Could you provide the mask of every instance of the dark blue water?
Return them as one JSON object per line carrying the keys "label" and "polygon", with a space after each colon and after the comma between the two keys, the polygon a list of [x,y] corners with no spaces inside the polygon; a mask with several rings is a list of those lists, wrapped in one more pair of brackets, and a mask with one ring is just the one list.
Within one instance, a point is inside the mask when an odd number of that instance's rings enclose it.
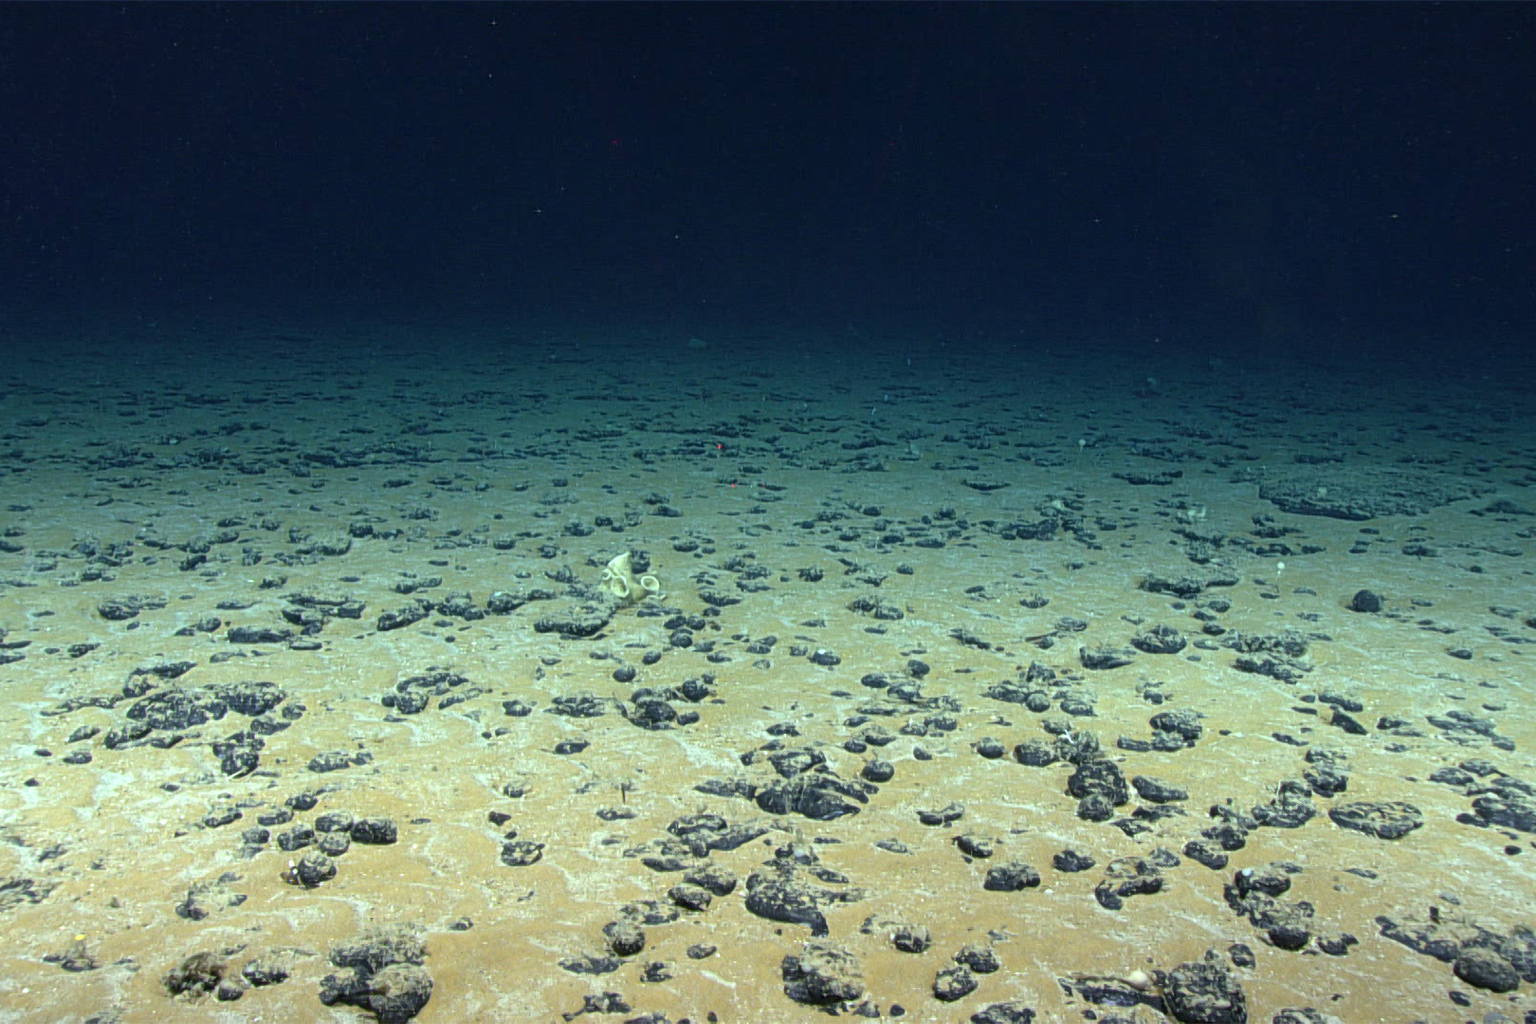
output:
{"label": "dark blue water", "polygon": [[1532,328],[1532,16],[1528,5],[640,5],[432,5],[27,5],[8,10],[0,36],[0,104],[7,124],[0,189],[0,302],[7,317],[180,320],[268,315],[311,324],[358,316],[441,324],[475,313],[520,322],[756,335],[767,343],[787,329],[947,335],[982,360],[1020,332],[1232,355],[1256,347],[1306,353],[1343,349],[1376,359],[1449,345],[1461,356],[1523,350]]}

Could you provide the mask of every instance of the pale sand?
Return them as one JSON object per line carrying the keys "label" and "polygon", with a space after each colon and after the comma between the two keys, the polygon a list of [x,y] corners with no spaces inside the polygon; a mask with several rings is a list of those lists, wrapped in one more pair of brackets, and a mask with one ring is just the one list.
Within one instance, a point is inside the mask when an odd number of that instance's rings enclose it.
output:
{"label": "pale sand", "polygon": [[[381,339],[377,365],[342,364],[325,344],[285,346],[275,359],[259,339],[41,382],[46,363],[14,366],[2,424],[31,464],[6,457],[1,524],[24,527],[23,552],[1,557],[0,605],[7,642],[29,640],[25,660],[0,668],[0,873],[53,887],[46,899],[0,911],[0,1020],[356,1020],[357,1011],[317,1003],[327,947],[378,921],[421,925],[436,990],[418,1021],[544,1021],[581,1007],[583,994],[618,990],[640,1012],[754,1022],[823,1019],[783,995],[778,966],[810,933],[748,914],[742,888],[678,923],[648,928],[646,950],[615,974],[586,978],[559,969],[558,958],[605,951],[601,929],[628,900],[661,900],[680,879],[621,856],[681,815],[709,809],[735,822],[767,817],[749,802],[699,795],[693,784],[742,775],[738,756],[768,741],[767,726],[789,721],[849,779],[869,756],[843,752],[844,719],[881,695],[858,680],[918,655],[933,668],[922,689],[963,703],[959,729],[885,747],[897,775],[859,814],[827,823],[770,817],[775,833],[713,859],[745,878],[782,843],[799,835],[868,896],[827,910],[832,936],[861,957],[868,997],[914,1021],[960,1021],[991,1001],[1022,999],[1048,1020],[1081,1019],[1056,977],[1170,967],[1239,941],[1255,949],[1257,969],[1239,972],[1253,1021],[1308,1004],[1350,1022],[1473,1019],[1497,1008],[1518,1018],[1531,999],[1476,992],[1440,963],[1377,935],[1376,914],[1423,918],[1434,904],[1499,928],[1536,925],[1531,841],[1456,823],[1471,801],[1428,775],[1472,756],[1536,782],[1531,628],[1488,612],[1496,604],[1536,615],[1530,557],[1488,551],[1530,548],[1531,519],[1468,515],[1499,497],[1532,506],[1529,398],[1489,380],[1342,379],[1328,368],[1186,365],[1160,371],[1156,395],[1134,398],[1149,371],[1082,353],[975,364],[924,345],[839,360],[791,339],[783,356],[661,338],[601,347],[546,338],[519,367],[511,331],[504,357],[476,366],[435,337]],[[375,616],[409,601],[389,589],[405,573],[443,577],[432,598],[467,589],[476,601],[565,565],[590,584],[624,547],[649,552],[669,604],[696,614],[700,575],[734,593],[723,559],[745,552],[772,572],[704,632],[728,663],[676,650],[623,686],[609,672],[667,644],[661,620],[625,610],[596,641],[534,633],[537,602],[509,616],[375,633]],[[1190,790],[1186,811],[1137,839],[1075,817],[1065,769],[981,759],[970,744],[1044,736],[1037,714],[980,695],[1033,660],[1082,674],[1098,713],[1077,728],[1144,739],[1155,710],[1190,707],[1205,715],[1206,736],[1178,754],[1113,753],[1129,775],[1154,774]],[[1230,599],[1229,630],[1328,633],[1309,651],[1315,671],[1297,687],[1234,671],[1227,649],[1152,658],[1110,672],[1082,672],[1077,645],[1127,641],[1138,618],[1199,636],[1188,610],[1135,588],[1142,575],[1199,572],[1173,540],[1179,504],[1209,509],[1198,530],[1246,536],[1253,514],[1271,515],[1326,552],[1274,561],[1224,549],[1243,582],[1205,595]],[[258,776],[225,779],[207,745],[246,723],[234,714],[170,750],[100,746],[129,704],[43,717],[61,698],[114,693],[137,665],[195,660],[182,685],[271,679],[309,710],[293,728],[268,738]],[[1229,477],[1331,449],[1351,462],[1433,458],[1447,472],[1486,462],[1492,494],[1425,514],[1363,523],[1283,514]],[[1185,859],[1163,891],[1106,912],[1091,896],[1109,860],[1193,839],[1213,802],[1261,803],[1303,768],[1302,750],[1270,739],[1279,730],[1348,754],[1349,788],[1300,830],[1259,829],[1220,874]],[[309,891],[283,883],[284,852],[241,859],[239,834],[265,806],[325,786],[319,808],[393,817],[401,833],[394,847],[351,847],[334,881]],[[1282,859],[1304,866],[1286,898],[1316,905],[1315,932],[1351,931],[1361,942],[1342,957],[1274,950],[1220,898],[1233,870]],[[582,722],[542,713],[552,696],[674,684],[709,671],[719,678],[698,725],[651,734],[613,714]],[[331,621],[317,653],[172,634],[208,613],[234,624],[279,625],[284,593],[343,592],[368,602],[362,621]],[[235,948],[230,968],[285,946],[305,949],[288,981],[227,1004],[172,1002],[160,979],[187,954]],[[177,571],[183,553],[138,545],[112,581],[67,586],[85,560],[47,557],[86,536],[127,543],[144,529],[181,541],[227,517],[245,521],[198,572]],[[381,693],[431,666],[453,668],[490,693],[388,723]],[[981,522],[1033,521],[1050,498],[1080,499],[1102,545],[1001,540]],[[1407,800],[1424,811],[1425,827],[1391,843],[1334,827],[1326,809],[1353,799]],[[950,841],[962,830],[989,835],[1045,876],[1040,889],[1008,894],[981,891],[986,862],[967,864]],[[357,540],[346,555],[283,568],[290,531],[344,531],[365,509],[420,540]],[[941,549],[876,546],[872,520],[843,502],[905,522],[950,506],[971,525]],[[1004,968],[955,1005],[932,998],[933,973],[992,932]],[[417,443],[430,463],[287,471],[301,450]],[[1358,694],[1370,736],[1349,736],[1293,709],[1326,684]],[[1494,720],[1516,751],[1452,745],[1422,719],[1456,707]],[[230,871],[245,902],[192,923],[173,911],[188,889]],[[566,522],[639,510],[655,491],[685,514],[584,537],[561,536]],[[927,924],[935,945],[914,957],[858,927],[869,916]],[[1130,440],[1155,438],[1237,462],[1170,464],[1126,455]],[[495,810],[546,853],[533,867],[502,866]],[[225,448],[269,471],[156,466],[199,448]],[[126,594],[164,598],[131,624],[103,621],[96,604]],[[315,753],[365,748],[373,764],[317,777],[304,768]],[[42,961],[79,935],[102,966],[76,974]],[[134,468],[92,470],[81,464],[119,442],[151,456]],[[1067,614],[1091,625],[1046,652],[1024,642]],[[1394,754],[1374,723],[1391,713],[1425,732]],[[907,612],[883,625],[846,607],[871,592]],[[967,807],[958,827],[924,828],[915,813],[957,800]],[[1110,474],[1183,468],[1172,487],[1132,487]],[[1100,865],[1079,875],[1056,873],[1050,857],[1070,844]],[[538,558],[536,537],[499,552],[488,539],[528,531],[561,546],[557,559]],[[1344,606],[1361,586],[1384,595],[1388,613],[1360,616]],[[829,670],[788,654],[792,642],[836,651],[843,663]],[[1221,428],[1237,449],[1171,431],[1181,421]],[[779,636],[770,670],[755,668],[745,641]],[[246,818],[215,830],[195,823],[234,801]],[[839,555],[884,578],[878,591],[844,575]],[[639,963],[670,962],[674,980],[642,985]],[[639,816],[607,824],[594,815],[623,798]],[[984,652],[951,639],[956,626],[1004,646]],[[809,530],[792,525],[837,507],[851,517]],[[1172,700],[1156,709],[1135,688],[1155,679]],[[1398,549],[1421,536],[1441,557],[1407,558]],[[45,649],[85,641],[102,645],[78,660]],[[231,396],[226,405],[182,405],[181,392]],[[922,435],[862,453],[843,442]],[[1381,531],[1365,554],[1346,554],[1365,526]],[[527,719],[505,718],[501,700],[536,703]],[[884,463],[882,473],[846,471],[861,453]],[[572,736],[592,741],[578,756],[549,752]],[[983,494],[960,480],[1006,479],[1012,486]],[[913,848],[904,858],[872,846],[890,836]],[[64,741],[85,723],[104,731],[83,745]],[[713,554],[674,552],[683,537],[714,547]],[[720,952],[696,963],[683,951],[704,941]],[[254,600],[249,610],[217,614],[220,600]],[[258,567],[240,566],[244,544],[267,555]],[[1499,641],[1486,625],[1503,625],[1528,646]],[[89,766],[60,761],[81,746],[95,754]],[[1453,637],[1415,626],[1417,618],[1457,628]],[[944,440],[987,433],[988,449]],[[266,574],[288,576],[279,590],[256,589]],[[220,434],[232,419],[270,428]],[[528,787],[521,801],[499,795],[514,780]]]}

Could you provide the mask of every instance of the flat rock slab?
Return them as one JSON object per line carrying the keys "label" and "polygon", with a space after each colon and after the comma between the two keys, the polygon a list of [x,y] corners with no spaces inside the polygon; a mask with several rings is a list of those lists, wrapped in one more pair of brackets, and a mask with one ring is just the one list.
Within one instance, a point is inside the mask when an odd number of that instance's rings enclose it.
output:
{"label": "flat rock slab", "polygon": [[1331,466],[1283,471],[1262,483],[1258,495],[1288,513],[1360,521],[1394,515],[1419,515],[1437,507],[1486,494],[1490,488],[1455,474],[1392,466]]}
{"label": "flat rock slab", "polygon": [[1340,805],[1330,810],[1329,817],[1336,825],[1383,839],[1397,839],[1422,826],[1423,816],[1419,809],[1405,802],[1395,801],[1359,802]]}

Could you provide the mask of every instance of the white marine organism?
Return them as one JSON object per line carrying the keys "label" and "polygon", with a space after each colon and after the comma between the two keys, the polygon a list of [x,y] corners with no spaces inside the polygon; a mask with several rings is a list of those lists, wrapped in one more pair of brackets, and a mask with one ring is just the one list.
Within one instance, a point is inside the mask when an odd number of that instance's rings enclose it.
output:
{"label": "white marine organism", "polygon": [[635,577],[632,566],[632,555],[628,550],[608,561],[604,569],[601,586],[625,604],[641,600],[647,597],[662,597],[659,582],[654,575],[646,574]]}

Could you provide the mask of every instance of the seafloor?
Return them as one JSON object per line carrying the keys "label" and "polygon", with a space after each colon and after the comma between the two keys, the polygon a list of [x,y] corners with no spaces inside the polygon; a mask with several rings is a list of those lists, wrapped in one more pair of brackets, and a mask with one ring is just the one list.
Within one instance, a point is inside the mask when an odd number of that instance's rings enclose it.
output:
{"label": "seafloor", "polygon": [[[754,338],[417,326],[115,331],[109,323],[87,337],[13,332],[0,374],[0,687],[0,1019],[24,1021],[353,1020],[375,998],[422,1022],[602,1020],[799,1022],[834,1011],[915,1021],[1011,1020],[1251,1020],[1434,1021],[1522,1019],[1536,975],[1534,901],[1536,432],[1529,381],[1496,372],[1235,354],[1225,360],[1033,340],[978,356],[959,343],[766,333]],[[626,604],[602,588],[604,564],[627,550],[662,592]]]}

